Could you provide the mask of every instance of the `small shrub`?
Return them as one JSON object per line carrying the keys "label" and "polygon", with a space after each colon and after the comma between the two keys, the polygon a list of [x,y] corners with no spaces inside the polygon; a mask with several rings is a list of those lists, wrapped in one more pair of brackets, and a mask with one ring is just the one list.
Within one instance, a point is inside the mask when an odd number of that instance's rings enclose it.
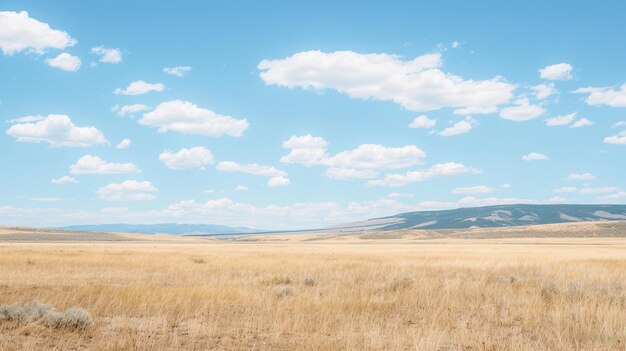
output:
{"label": "small shrub", "polygon": [[193,257],[192,256],[191,260],[193,263],[200,264],[206,263],[206,262],[203,258]]}
{"label": "small shrub", "polygon": [[282,298],[295,295],[295,293],[294,289],[290,286],[282,285],[284,286],[277,286],[273,289],[275,294],[278,298]]}
{"label": "small shrub", "polygon": [[305,286],[311,287],[316,285],[316,283],[314,279],[310,277],[306,277],[302,280],[302,284]]}
{"label": "small shrub", "polygon": [[68,329],[85,330],[93,324],[93,320],[89,313],[82,308],[72,307],[62,313],[60,312],[53,312],[48,314],[43,321],[46,326],[58,329]]}
{"label": "small shrub", "polygon": [[64,312],[57,312],[49,305],[41,304],[37,302],[33,302],[28,305],[4,305],[0,306],[0,322],[4,321],[11,322],[21,325],[37,322],[49,327],[61,329],[71,329],[84,330],[93,324],[93,320],[89,313],[83,309],[75,307],[70,308]]}

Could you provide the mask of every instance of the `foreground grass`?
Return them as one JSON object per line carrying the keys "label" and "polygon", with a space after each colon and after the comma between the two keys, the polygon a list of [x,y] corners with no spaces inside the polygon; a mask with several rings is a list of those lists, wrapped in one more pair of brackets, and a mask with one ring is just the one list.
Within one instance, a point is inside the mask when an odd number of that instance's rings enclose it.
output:
{"label": "foreground grass", "polygon": [[0,322],[0,350],[47,349],[71,350],[284,349],[288,350],[305,349],[504,350],[624,350],[626,338],[626,239],[569,239],[529,240],[490,241],[450,240],[443,243],[426,242],[396,243],[385,241],[370,243],[176,243],[0,244],[0,304],[27,304],[33,301],[51,305],[60,310],[79,305],[93,315],[94,325],[83,331],[48,328],[40,323],[22,324]]}

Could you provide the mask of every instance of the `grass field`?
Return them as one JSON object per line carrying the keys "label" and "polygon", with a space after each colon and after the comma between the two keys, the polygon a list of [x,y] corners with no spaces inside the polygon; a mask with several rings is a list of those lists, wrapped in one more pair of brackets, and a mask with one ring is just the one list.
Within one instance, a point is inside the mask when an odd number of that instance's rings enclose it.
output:
{"label": "grass field", "polygon": [[214,349],[237,350],[381,350],[626,350],[626,238],[537,238],[404,240],[341,238],[337,240],[278,240],[282,238],[237,242],[200,239],[173,239],[152,237],[148,240],[75,242],[66,240],[43,242],[0,241],[0,305],[36,302],[48,304],[60,311],[75,306],[89,311],[95,324],[85,330],[59,329],[40,323],[0,322],[0,350],[121,350],[201,350]]}

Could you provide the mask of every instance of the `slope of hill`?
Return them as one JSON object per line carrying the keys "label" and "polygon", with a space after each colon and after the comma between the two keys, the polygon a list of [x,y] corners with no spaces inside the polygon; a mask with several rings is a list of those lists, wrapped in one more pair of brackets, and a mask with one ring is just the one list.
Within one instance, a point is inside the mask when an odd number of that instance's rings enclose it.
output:
{"label": "slope of hill", "polygon": [[231,234],[240,234],[257,233],[259,230],[241,227],[232,227],[220,225],[204,224],[187,224],[166,223],[162,224],[111,224],[89,225],[78,225],[61,227],[56,229],[98,232],[119,232],[141,234],[160,234],[183,235],[208,235]]}
{"label": "slope of hill", "polygon": [[626,220],[626,205],[563,205],[559,204],[549,205],[516,204],[512,205],[503,205],[432,211],[421,211],[398,214],[393,216],[371,219],[366,221],[343,224],[330,229],[344,231],[367,230],[383,231],[405,229],[447,229],[505,227],[544,224],[596,221]]}

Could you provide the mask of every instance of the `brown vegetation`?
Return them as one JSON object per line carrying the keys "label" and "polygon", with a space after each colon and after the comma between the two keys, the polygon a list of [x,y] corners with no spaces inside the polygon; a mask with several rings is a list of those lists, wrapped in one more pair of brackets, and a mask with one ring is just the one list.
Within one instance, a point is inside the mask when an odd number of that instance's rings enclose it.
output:
{"label": "brown vegetation", "polygon": [[27,305],[36,300],[62,310],[78,305],[93,316],[93,326],[83,329],[52,328],[42,323],[16,323],[0,320],[0,350],[46,349],[71,350],[157,350],[254,349],[363,350],[367,349],[430,350],[623,350],[626,339],[626,239],[616,238],[565,239],[421,240],[399,243],[395,240],[282,242],[230,242],[201,240],[177,241],[78,243],[0,243],[0,305]]}

